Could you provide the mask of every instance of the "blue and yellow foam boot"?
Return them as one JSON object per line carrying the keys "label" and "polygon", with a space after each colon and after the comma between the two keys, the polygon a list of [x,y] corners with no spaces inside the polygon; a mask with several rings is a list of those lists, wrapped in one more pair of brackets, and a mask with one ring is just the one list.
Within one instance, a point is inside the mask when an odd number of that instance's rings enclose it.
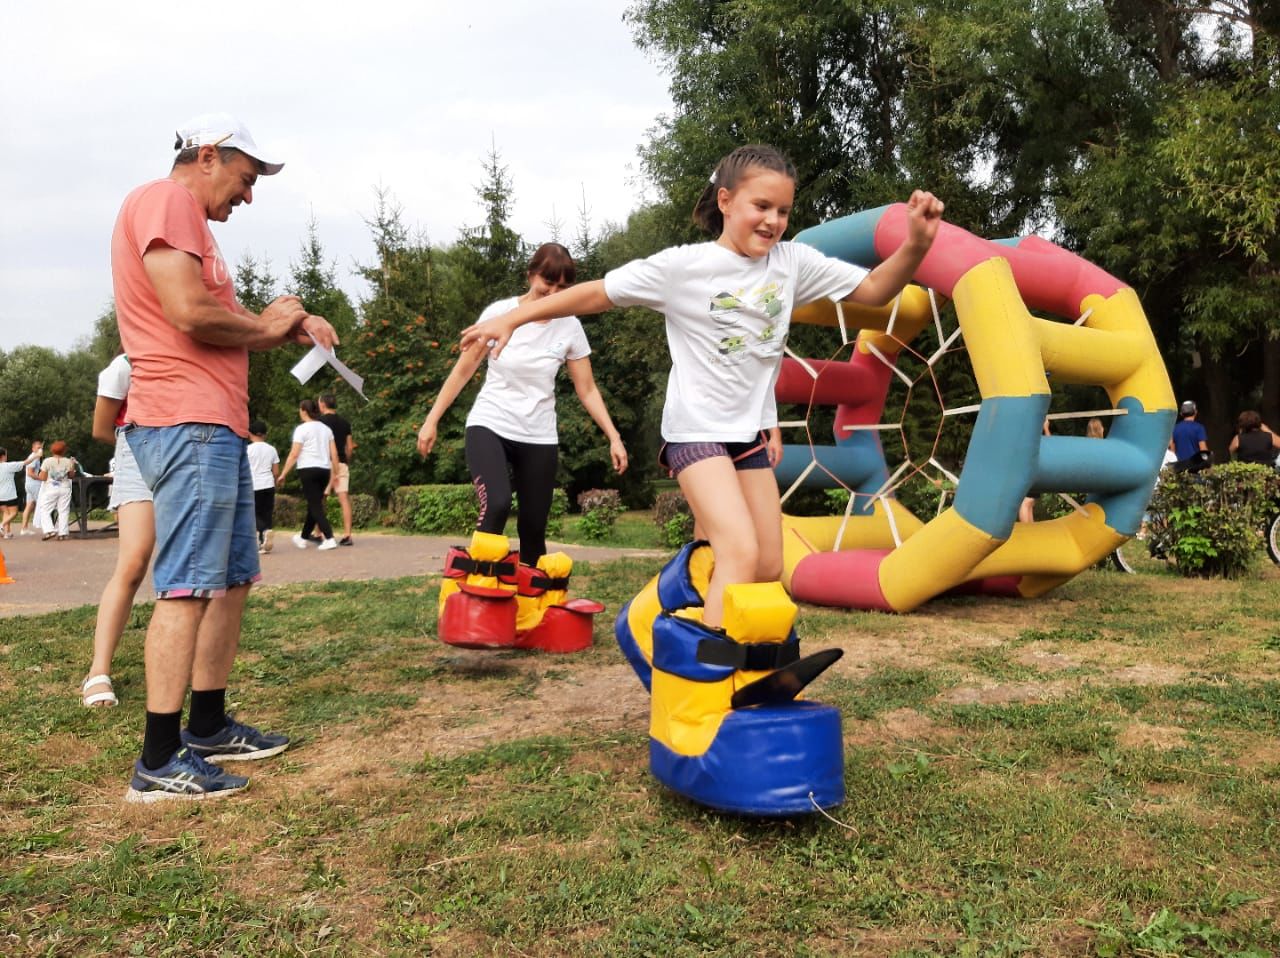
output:
{"label": "blue and yellow foam boot", "polygon": [[567,594],[573,562],[569,556],[560,552],[543,555],[539,559],[536,568],[521,564],[517,572],[518,581],[516,634],[516,647],[558,653],[579,652],[591,646],[594,615],[604,610],[603,604],[587,599],[569,599]]}
{"label": "blue and yellow foam boot", "polygon": [[511,552],[507,536],[476,531],[468,547],[452,547],[446,556],[443,581],[440,588],[438,633],[441,640],[447,644],[470,648],[513,647],[516,642],[518,556]]}
{"label": "blue and yellow foam boot", "polygon": [[616,631],[626,656],[651,691],[650,756],[653,775],[682,796],[716,809],[748,815],[788,816],[840,805],[844,797],[841,719],[837,708],[795,699],[805,686],[840,657],[840,650],[828,650],[801,659],[792,627],[797,610],[779,583],[738,584],[725,589],[724,628],[714,630],[700,623],[701,608],[713,561],[706,543],[693,543],[683,549],[618,616]]}
{"label": "blue and yellow foam boot", "polygon": [[702,607],[714,564],[711,548],[704,539],[686,544],[638,594],[621,609],[615,621],[615,636],[624,655],[647,690],[651,690],[653,650],[653,625],[660,612]]}

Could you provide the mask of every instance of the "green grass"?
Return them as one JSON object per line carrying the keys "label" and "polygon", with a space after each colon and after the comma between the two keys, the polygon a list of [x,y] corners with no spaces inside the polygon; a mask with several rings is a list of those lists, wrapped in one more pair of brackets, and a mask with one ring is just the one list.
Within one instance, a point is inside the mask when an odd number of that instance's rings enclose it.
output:
{"label": "green grass", "polygon": [[247,769],[254,783],[245,795],[202,805],[138,808],[120,803],[142,728],[141,645],[150,607],[135,611],[114,668],[123,705],[107,712],[82,709],[73,691],[84,669],[94,609],[4,620],[0,644],[0,954],[191,955],[955,956],[968,955],[1262,956],[1280,953],[1276,889],[1280,887],[1280,578],[1221,583],[1089,571],[1040,601],[949,599],[904,617],[803,608],[797,627],[807,648],[843,646],[846,657],[810,691],[844,714],[847,801],[832,816],[771,822],[714,814],[670,794],[647,773],[646,700],[610,639],[612,614],[655,572],[659,560],[630,559],[575,567],[575,592],[607,602],[593,650],[569,657],[456,651],[435,639],[435,580],[322,583],[262,591],[252,596],[230,697],[249,720],[291,732],[296,744],[284,756]]}

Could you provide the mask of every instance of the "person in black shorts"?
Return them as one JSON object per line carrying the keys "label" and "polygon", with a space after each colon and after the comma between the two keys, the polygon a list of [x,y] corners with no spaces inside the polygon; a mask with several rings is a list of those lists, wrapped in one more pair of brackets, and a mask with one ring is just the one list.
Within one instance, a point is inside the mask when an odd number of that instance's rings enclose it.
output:
{"label": "person in black shorts", "polygon": [[334,395],[326,393],[318,397],[320,421],[327,425],[333,433],[338,456],[338,468],[332,483],[333,490],[337,495],[340,503],[343,520],[343,534],[338,540],[339,546],[352,546],[352,508],[349,490],[349,465],[355,446],[349,421],[337,413],[337,403]]}

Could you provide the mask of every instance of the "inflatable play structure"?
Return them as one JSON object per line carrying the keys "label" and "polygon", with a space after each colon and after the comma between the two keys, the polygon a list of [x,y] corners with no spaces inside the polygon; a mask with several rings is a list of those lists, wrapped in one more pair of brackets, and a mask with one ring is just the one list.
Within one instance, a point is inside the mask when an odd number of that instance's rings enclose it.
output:
{"label": "inflatable play structure", "polygon": [[[846,487],[851,493],[844,517],[784,519],[784,583],[793,597],[816,604],[904,612],[953,588],[1030,598],[1048,592],[1109,554],[1137,531],[1176,418],[1172,387],[1136,292],[1096,266],[1036,236],[990,242],[945,222],[914,278],[928,290],[910,286],[890,308],[872,310],[825,302],[794,311],[793,322],[821,324],[859,330],[848,362],[826,362],[787,358],[775,392],[780,403],[830,404],[836,406],[834,445],[788,444],[777,472],[782,489]],[[921,329],[933,322],[941,345],[928,360],[929,366],[962,336],[982,400],[977,406],[943,409],[943,416],[977,414],[959,476],[932,457],[922,464],[906,460],[890,475],[880,441],[885,397],[895,374],[914,385],[897,367],[897,360]],[[906,237],[906,207],[900,204],[845,217],[802,232],[796,239],[845,260],[872,268]],[[955,484],[951,505],[925,521],[900,506],[892,491],[916,471]],[[1049,415],[1052,382],[1103,386],[1111,408]],[[1022,498],[1046,492],[1088,494],[1062,518],[1032,524],[1015,521]],[[1044,420],[1093,416],[1114,417],[1106,439],[1041,434]],[[959,328],[946,336],[939,319],[938,296],[953,299]],[[1030,308],[1061,319],[1037,318]]]}
{"label": "inflatable play structure", "polygon": [[518,553],[511,551],[507,537],[476,531],[468,547],[454,546],[446,554],[443,580],[439,596],[438,635],[444,643],[467,648],[519,648],[561,653],[580,651],[591,646],[594,615],[604,610],[604,605],[590,600],[567,598],[572,561],[565,553],[552,553],[542,556],[534,568],[520,563]]}
{"label": "inflatable play structure", "polygon": [[[910,287],[885,310],[822,302],[794,311],[792,321],[839,327],[844,345],[857,329],[848,362],[787,358],[775,389],[779,403],[835,406],[834,444],[788,444],[777,470],[782,489],[845,487],[851,494],[843,517],[784,517],[784,582],[728,587],[723,630],[708,629],[698,621],[714,557],[704,542],[688,545],[618,614],[614,630],[624,654],[651,695],[650,762],[654,776],[677,793],[712,808],[751,815],[786,816],[830,808],[844,800],[839,711],[798,697],[806,685],[839,657],[838,649],[800,658],[791,599],[840,607],[905,612],[951,589],[1030,597],[1046,593],[1107,555],[1137,531],[1171,434],[1175,407],[1171,385],[1135,291],[1076,255],[1035,237],[991,242],[945,223],[915,277],[924,287]],[[890,475],[880,440],[885,402],[893,376],[915,387],[897,360],[931,321],[939,334],[928,369],[963,336],[981,398],[977,406],[943,409],[943,416],[977,414],[958,476],[932,456],[920,464],[907,459]],[[902,243],[906,230],[906,208],[898,204],[846,217],[803,232],[796,238],[832,255],[870,268]],[[1106,389],[1111,408],[1051,417],[1112,416],[1107,439],[1041,435],[1051,402],[1050,375],[1056,383],[1096,384]],[[893,490],[917,472],[954,484],[954,498],[926,521],[897,502]],[[1063,518],[1033,523],[1016,522],[1022,498],[1044,492],[1087,493]],[[939,297],[954,300],[959,328],[946,335],[940,320]],[[808,429],[808,420],[782,425]],[[1037,318],[1031,309],[1061,318]]]}

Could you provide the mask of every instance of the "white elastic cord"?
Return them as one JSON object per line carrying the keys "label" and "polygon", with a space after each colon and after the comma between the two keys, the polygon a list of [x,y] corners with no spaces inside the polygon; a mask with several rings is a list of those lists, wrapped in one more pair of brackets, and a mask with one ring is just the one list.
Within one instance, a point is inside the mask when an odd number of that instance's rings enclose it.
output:
{"label": "white elastic cord", "polygon": [[784,347],[784,352],[802,366],[811,377],[816,380],[819,374],[807,360],[798,355],[788,347]]}
{"label": "white elastic cord", "polygon": [[780,503],[785,503],[788,499],[807,477],[818,465],[817,459],[813,458],[807,466],[788,489],[780,498]]}
{"label": "white elastic cord", "polygon": [[[962,329],[958,326],[946,340],[941,342],[938,350],[928,359],[926,364],[930,367],[947,352],[954,341],[962,335]],[[941,339],[941,331],[939,334]]]}

